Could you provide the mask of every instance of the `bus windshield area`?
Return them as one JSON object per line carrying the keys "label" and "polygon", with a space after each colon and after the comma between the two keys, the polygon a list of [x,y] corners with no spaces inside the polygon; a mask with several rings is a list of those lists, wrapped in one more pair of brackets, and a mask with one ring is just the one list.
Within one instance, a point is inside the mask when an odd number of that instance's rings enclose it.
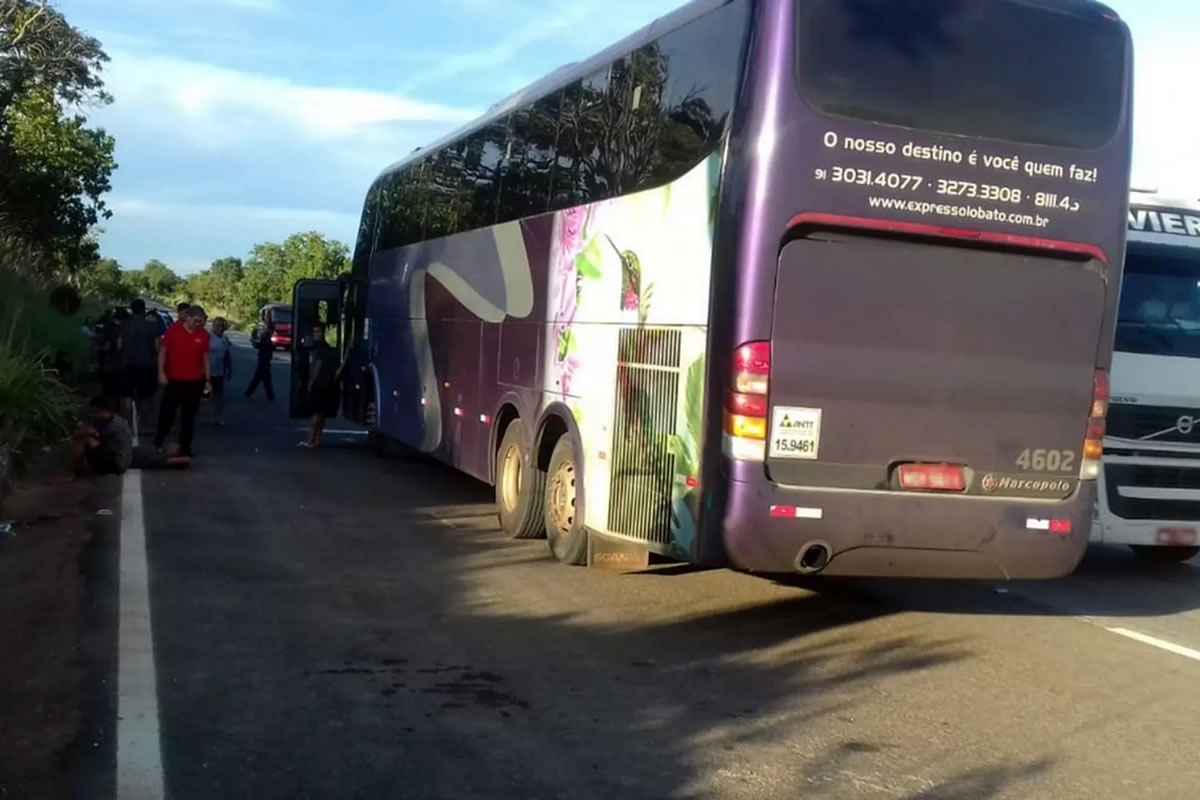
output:
{"label": "bus windshield area", "polygon": [[1200,358],[1200,251],[1183,255],[1163,253],[1161,248],[1139,250],[1131,247],[1126,259],[1115,346],[1118,352]]}

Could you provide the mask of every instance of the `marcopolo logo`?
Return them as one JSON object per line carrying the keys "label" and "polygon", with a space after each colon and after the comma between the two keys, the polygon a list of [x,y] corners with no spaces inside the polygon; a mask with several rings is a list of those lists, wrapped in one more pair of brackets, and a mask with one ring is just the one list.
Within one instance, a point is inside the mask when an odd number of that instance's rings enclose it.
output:
{"label": "marcopolo logo", "polygon": [[980,480],[980,487],[983,492],[990,494],[998,493],[1028,495],[1046,495],[1060,497],[1065,496],[1073,490],[1073,482],[1067,479],[1043,478],[1022,478],[998,475],[989,472]]}

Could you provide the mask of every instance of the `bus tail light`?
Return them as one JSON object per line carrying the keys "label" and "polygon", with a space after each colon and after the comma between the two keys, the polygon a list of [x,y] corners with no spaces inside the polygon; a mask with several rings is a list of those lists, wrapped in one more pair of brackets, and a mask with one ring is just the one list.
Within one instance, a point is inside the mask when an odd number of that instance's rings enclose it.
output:
{"label": "bus tail light", "polygon": [[965,490],[965,478],[963,469],[960,465],[942,464],[905,464],[898,467],[897,474],[900,486],[904,490],[961,492]]}
{"label": "bus tail light", "polygon": [[727,456],[736,460],[753,461],[765,461],[765,441],[767,437],[768,396],[771,353],[770,341],[759,341],[744,344],[735,350],[732,363],[731,390],[726,398],[724,418],[725,442],[724,450]]}
{"label": "bus tail light", "polygon": [[1106,430],[1106,417],[1108,409],[1110,392],[1108,371],[1098,368],[1094,373],[1093,392],[1086,436],[1083,447],[1083,456],[1081,460],[1080,479],[1085,480],[1095,480],[1099,473],[1103,448],[1103,440]]}

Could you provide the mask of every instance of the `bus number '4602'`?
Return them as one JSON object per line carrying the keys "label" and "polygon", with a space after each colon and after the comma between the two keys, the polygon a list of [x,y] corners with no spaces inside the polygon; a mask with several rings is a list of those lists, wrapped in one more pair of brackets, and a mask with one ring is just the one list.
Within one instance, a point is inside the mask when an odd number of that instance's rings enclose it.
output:
{"label": "bus number '4602'", "polygon": [[1065,450],[1025,449],[1016,460],[1016,464],[1021,470],[1039,472],[1065,472],[1074,470],[1076,455],[1073,451]]}

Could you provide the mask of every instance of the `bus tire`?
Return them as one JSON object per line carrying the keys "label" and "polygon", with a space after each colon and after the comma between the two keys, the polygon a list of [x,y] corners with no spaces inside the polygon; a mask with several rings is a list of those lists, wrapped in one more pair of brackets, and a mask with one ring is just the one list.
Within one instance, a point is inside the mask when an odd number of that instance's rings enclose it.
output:
{"label": "bus tire", "polygon": [[583,518],[583,510],[578,502],[577,481],[580,476],[573,447],[569,436],[561,436],[553,449],[546,478],[544,519],[548,545],[555,558],[565,564],[577,566],[587,564],[588,537]]}
{"label": "bus tire", "polygon": [[1143,559],[1164,562],[1181,562],[1189,560],[1200,554],[1200,547],[1192,546],[1146,546],[1132,545],[1131,548],[1136,555]]}
{"label": "bus tire", "polygon": [[530,454],[523,445],[524,439],[522,422],[518,419],[511,422],[505,432],[496,456],[495,497],[501,529],[512,539],[536,539],[545,536],[545,524],[540,502],[545,492],[545,473],[538,469]]}
{"label": "bus tire", "polygon": [[382,435],[373,428],[369,428],[367,435],[367,440],[369,449],[372,455],[378,458],[381,458],[386,455],[386,441]]}

